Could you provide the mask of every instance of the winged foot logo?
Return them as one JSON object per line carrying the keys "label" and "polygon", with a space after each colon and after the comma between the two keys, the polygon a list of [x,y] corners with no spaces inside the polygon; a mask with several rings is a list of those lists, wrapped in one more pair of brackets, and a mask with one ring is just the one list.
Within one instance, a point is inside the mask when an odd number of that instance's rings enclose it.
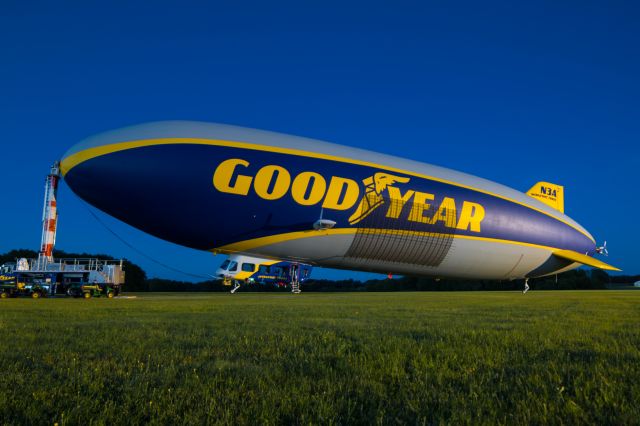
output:
{"label": "winged foot logo", "polygon": [[408,183],[411,178],[391,175],[386,173],[379,172],[374,174],[374,175],[363,180],[365,188],[365,192],[356,210],[348,220],[351,225],[353,225],[361,221],[384,203],[383,191],[390,185],[397,183]]}
{"label": "winged foot logo", "polygon": [[250,173],[250,163],[244,159],[232,158],[219,163],[213,175],[213,186],[220,192],[245,196],[252,192],[263,200],[277,200],[289,195],[296,203],[305,206],[314,206],[320,204],[323,209],[338,210],[348,210],[358,205],[347,221],[353,226],[358,223],[385,204],[385,200],[390,200],[386,213],[387,218],[400,219],[402,212],[409,212],[406,220],[433,225],[441,222],[445,227],[480,233],[485,210],[481,204],[462,200],[460,212],[454,197],[438,196],[436,202],[436,195],[411,189],[402,190],[394,184],[409,184],[410,178],[382,172],[377,172],[363,180],[364,190],[360,199],[361,185],[353,179],[337,176],[326,179],[322,174],[312,171],[304,171],[294,176],[284,167],[277,165],[265,165],[254,173]]}

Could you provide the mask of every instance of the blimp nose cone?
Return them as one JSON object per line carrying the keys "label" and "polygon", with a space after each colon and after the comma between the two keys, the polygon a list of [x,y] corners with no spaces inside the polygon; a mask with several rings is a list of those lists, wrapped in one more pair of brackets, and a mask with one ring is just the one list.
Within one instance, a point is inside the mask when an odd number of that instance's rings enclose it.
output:
{"label": "blimp nose cone", "polygon": [[205,143],[185,143],[203,137],[201,123],[165,122],[145,125],[103,134],[80,143],[70,149],[61,161],[61,171],[67,184],[83,200],[112,216],[146,232],[169,241],[197,249],[210,250],[229,229],[221,225],[228,221],[228,215],[218,203],[218,198],[212,184],[212,172],[222,153]]}
{"label": "blimp nose cone", "polygon": [[[129,150],[118,152],[101,154],[79,163],[65,173],[64,178],[71,189],[82,199],[101,210],[129,224],[158,237],[196,248],[205,249],[211,248],[212,241],[202,240],[202,231],[185,225],[192,223],[197,219],[200,224],[213,207],[208,199],[189,196],[195,191],[207,192],[209,176],[198,178],[188,169],[179,168],[172,162],[176,155],[170,147],[155,150],[155,155],[149,158],[147,150]],[[198,188],[198,182],[203,182],[202,187]]]}

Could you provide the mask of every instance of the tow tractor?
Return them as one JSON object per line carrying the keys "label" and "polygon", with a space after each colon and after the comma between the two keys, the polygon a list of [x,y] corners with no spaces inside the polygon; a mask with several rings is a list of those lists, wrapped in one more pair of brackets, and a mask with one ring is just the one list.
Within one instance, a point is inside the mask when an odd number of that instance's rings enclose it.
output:
{"label": "tow tractor", "polygon": [[111,285],[107,284],[92,283],[92,284],[75,283],[67,290],[67,294],[73,297],[82,297],[86,299],[94,297],[103,297],[112,298],[119,294],[120,289]]}

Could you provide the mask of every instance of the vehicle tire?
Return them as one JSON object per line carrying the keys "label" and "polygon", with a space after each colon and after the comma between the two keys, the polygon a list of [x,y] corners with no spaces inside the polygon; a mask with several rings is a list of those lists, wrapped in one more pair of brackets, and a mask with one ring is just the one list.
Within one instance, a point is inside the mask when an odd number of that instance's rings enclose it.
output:
{"label": "vehicle tire", "polygon": [[107,298],[111,299],[114,298],[114,292],[110,291],[112,292],[108,292],[107,294]]}
{"label": "vehicle tire", "polygon": [[9,294],[5,292],[1,292],[3,293],[0,293],[0,297],[1,299],[5,299],[9,297]]}
{"label": "vehicle tire", "polygon": [[36,291],[32,293],[31,296],[33,299],[37,299],[40,298],[41,295],[40,294],[38,291]]}
{"label": "vehicle tire", "polygon": [[91,292],[85,292],[83,295],[84,298],[86,299],[90,299],[92,296]]}

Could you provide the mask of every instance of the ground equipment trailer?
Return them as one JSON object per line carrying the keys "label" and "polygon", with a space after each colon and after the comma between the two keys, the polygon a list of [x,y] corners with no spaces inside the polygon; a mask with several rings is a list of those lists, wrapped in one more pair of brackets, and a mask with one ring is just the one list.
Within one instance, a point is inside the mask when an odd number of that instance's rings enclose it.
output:
{"label": "ground equipment trailer", "polygon": [[55,242],[58,216],[57,199],[57,189],[61,178],[59,162],[55,162],[45,180],[44,201],[42,220],[41,248],[36,259],[19,259],[14,263],[8,263],[0,266],[0,298],[27,296],[34,298],[65,294],[71,296],[88,298],[101,296],[112,297],[119,294],[124,283],[123,260],[109,260],[90,258],[54,259],[53,254]]}
{"label": "ground equipment trailer", "polygon": [[58,294],[88,298],[102,296],[110,298],[119,294],[124,283],[123,260],[82,259],[49,259],[40,257],[36,259],[20,259],[15,263],[4,264],[0,268],[0,297],[4,298],[8,297],[29,296],[34,298],[50,296]]}

